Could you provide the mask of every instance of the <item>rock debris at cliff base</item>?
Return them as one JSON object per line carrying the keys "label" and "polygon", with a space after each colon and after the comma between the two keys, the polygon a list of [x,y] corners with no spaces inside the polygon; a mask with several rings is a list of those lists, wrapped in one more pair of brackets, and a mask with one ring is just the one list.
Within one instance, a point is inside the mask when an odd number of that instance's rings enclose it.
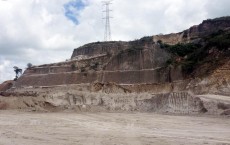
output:
{"label": "rock debris at cliff base", "polygon": [[111,84],[105,84],[98,83],[94,84],[81,86],[83,85],[62,86],[49,88],[27,88],[14,90],[13,92],[6,92],[4,97],[0,97],[0,110],[10,110],[15,109],[40,112],[38,111],[45,112],[72,111],[75,112],[145,112],[188,115],[220,115],[229,116],[228,110],[230,109],[230,100],[228,96],[207,94],[205,95],[195,95],[191,93],[185,92],[157,93],[159,94],[148,92],[141,92],[143,93],[132,92],[129,87],[120,86],[113,83]]}

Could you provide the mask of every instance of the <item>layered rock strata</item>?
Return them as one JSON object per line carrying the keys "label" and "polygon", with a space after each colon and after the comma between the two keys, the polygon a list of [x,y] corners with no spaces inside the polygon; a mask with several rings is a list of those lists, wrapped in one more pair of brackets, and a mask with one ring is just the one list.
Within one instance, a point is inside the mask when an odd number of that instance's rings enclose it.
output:
{"label": "layered rock strata", "polygon": [[[206,78],[186,78],[186,81],[180,66],[171,66],[167,64],[169,59],[172,57],[172,53],[162,48],[160,43],[171,44],[194,42],[209,35],[219,31],[224,31],[230,28],[230,17],[223,17],[211,20],[207,20],[198,26],[194,26],[187,30],[176,34],[163,35],[159,35],[151,37],[145,37],[139,40],[127,42],[101,42],[91,43],[80,47],[74,50],[70,60],[63,62],[32,67],[26,70],[22,76],[18,79],[15,85],[16,88],[25,87],[38,87],[77,84],[84,84],[97,82],[102,83],[112,82],[129,87],[132,90],[136,90],[132,88],[137,88],[143,92],[143,87],[138,87],[139,85],[147,87],[150,86],[154,86],[156,91],[159,86],[164,86],[167,88],[167,92],[178,90],[191,90],[198,93],[211,91],[216,92],[228,93],[229,87],[229,68],[226,60],[227,69],[224,70],[220,68],[216,70],[216,72],[211,75],[207,76],[206,80],[207,84],[202,81]],[[227,87],[223,90],[220,86],[216,91],[213,86],[215,86],[215,82],[224,82]],[[227,74],[224,78],[223,75],[213,76],[218,74],[218,70]],[[197,89],[204,87],[206,89]],[[150,90],[154,90],[154,87],[150,89]],[[161,91],[165,91],[162,88]]]}

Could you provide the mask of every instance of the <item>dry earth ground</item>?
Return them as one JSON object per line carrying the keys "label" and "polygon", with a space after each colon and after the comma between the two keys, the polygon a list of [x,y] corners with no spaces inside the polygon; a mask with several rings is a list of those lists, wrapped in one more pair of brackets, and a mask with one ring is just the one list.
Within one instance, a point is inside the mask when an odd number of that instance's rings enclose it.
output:
{"label": "dry earth ground", "polygon": [[147,145],[158,144],[167,145],[208,144],[226,145],[230,144],[230,118],[222,118],[201,116],[178,116],[143,113],[70,113],[66,112],[58,113],[44,113],[13,111],[6,110],[4,111],[0,111],[0,145],[48,145],[108,145]]}

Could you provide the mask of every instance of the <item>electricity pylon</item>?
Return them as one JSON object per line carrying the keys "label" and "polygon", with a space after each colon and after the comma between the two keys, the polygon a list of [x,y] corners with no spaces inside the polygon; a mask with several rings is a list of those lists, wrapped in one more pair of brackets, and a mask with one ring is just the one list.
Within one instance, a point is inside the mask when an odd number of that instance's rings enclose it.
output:
{"label": "electricity pylon", "polygon": [[111,1],[102,1],[103,5],[104,7],[105,5],[105,10],[102,12],[105,12],[105,17],[102,19],[105,19],[105,28],[104,37],[104,41],[111,41],[111,35],[110,22],[110,18],[113,18],[111,17],[110,16],[110,11],[111,11],[109,6],[110,6],[111,3],[112,5]]}

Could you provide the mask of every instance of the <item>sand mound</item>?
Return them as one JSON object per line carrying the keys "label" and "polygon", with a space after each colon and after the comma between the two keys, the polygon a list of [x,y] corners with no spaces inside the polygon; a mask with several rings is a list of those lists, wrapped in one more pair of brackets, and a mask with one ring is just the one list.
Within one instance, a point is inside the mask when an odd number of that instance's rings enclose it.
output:
{"label": "sand mound", "polygon": [[32,88],[16,89],[12,92],[8,91],[3,93],[2,97],[0,96],[0,109],[29,109],[35,111],[64,111],[68,110],[94,112],[102,111],[107,112],[153,112],[162,113],[185,114],[187,115],[192,114],[208,114],[213,115],[228,114],[228,110],[230,106],[230,101],[229,97],[224,96],[210,95],[201,95],[199,96],[193,95],[187,92],[159,93],[161,94],[141,93],[134,93],[114,83],[95,83],[86,88],[85,90],[79,89],[79,86],[64,87],[42,88]]}

